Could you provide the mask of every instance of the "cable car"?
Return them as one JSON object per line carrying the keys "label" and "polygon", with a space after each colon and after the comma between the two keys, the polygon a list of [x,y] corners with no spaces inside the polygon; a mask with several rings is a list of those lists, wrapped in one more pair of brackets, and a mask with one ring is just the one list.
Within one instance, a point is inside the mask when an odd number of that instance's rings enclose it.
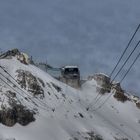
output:
{"label": "cable car", "polygon": [[79,79],[80,77],[80,72],[78,67],[76,66],[66,66],[62,68],[62,72],[61,72],[63,77],[73,79]]}
{"label": "cable car", "polygon": [[79,88],[80,86],[80,71],[78,67],[76,66],[66,66],[62,68],[61,73],[62,76],[61,81],[75,88]]}

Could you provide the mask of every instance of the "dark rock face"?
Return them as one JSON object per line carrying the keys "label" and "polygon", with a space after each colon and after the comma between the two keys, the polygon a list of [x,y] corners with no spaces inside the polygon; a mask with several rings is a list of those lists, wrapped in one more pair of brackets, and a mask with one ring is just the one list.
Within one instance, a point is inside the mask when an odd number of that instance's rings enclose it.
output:
{"label": "dark rock face", "polygon": [[14,110],[9,109],[7,110],[0,111],[0,122],[5,125],[10,127],[16,124],[16,115],[14,111]]}
{"label": "dark rock face", "polygon": [[29,60],[28,55],[24,55],[26,54],[21,52],[17,49],[11,49],[13,50],[8,50],[8,51],[0,55],[0,59],[11,59],[12,57],[16,57],[17,59],[18,60],[22,63],[28,65],[29,63],[29,62],[28,58]]}
{"label": "dark rock face", "polygon": [[128,100],[127,96],[125,94],[116,92],[114,95],[114,99],[115,98],[119,101],[124,102]]}
{"label": "dark rock face", "polygon": [[29,124],[31,122],[35,121],[34,115],[35,113],[25,108],[25,107],[21,105],[18,105],[14,106],[11,110],[11,108],[3,110],[0,111],[0,123],[1,123],[7,126],[11,127],[15,125],[17,123],[18,123],[24,126]]}
{"label": "dark rock face", "polygon": [[15,107],[14,108],[14,109],[17,115],[17,122],[22,125],[24,126],[29,124],[30,122],[35,121],[34,114],[34,112],[32,112],[29,110],[24,108],[24,107],[20,105]]}
{"label": "dark rock face", "polygon": [[21,54],[19,50],[17,49],[12,49],[14,50],[10,50],[0,55],[1,60],[2,59],[7,58],[8,59],[12,57],[13,56],[20,55]]}
{"label": "dark rock face", "polygon": [[139,102],[135,104],[137,105],[136,106],[140,109],[140,102]]}
{"label": "dark rock face", "polygon": [[128,100],[128,97],[125,95],[124,90],[122,90],[120,83],[116,83],[112,85],[112,89],[116,90],[115,91],[114,98],[115,98],[119,101],[124,102]]}
{"label": "dark rock face", "polygon": [[43,80],[37,78],[29,72],[27,71],[21,70],[17,70],[18,75],[17,76],[17,80],[19,84],[20,84],[22,88],[26,89],[30,92],[33,93],[34,96],[39,95],[43,95],[44,97],[44,92],[43,87],[45,87],[45,85],[43,81]]}
{"label": "dark rock face", "polygon": [[23,106],[21,102],[17,97],[17,93],[16,93],[12,91],[9,90],[3,93],[4,95],[4,99],[6,99],[6,104],[3,99],[2,101],[0,113],[0,123],[1,123],[7,126],[11,127],[15,125],[17,123],[18,123],[24,126],[29,124],[31,122],[35,121],[34,114],[35,116],[35,112],[28,109],[24,105]]}
{"label": "dark rock face", "polygon": [[96,88],[97,92],[99,92],[101,94],[109,93],[111,91],[111,87],[110,78],[107,76],[103,74],[95,74],[93,77],[93,78],[97,83],[97,84],[100,86]]}

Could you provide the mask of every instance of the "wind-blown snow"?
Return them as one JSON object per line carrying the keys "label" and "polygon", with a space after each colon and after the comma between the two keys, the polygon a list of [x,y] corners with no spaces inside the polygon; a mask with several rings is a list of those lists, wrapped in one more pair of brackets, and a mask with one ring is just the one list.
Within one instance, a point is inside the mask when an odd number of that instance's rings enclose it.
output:
{"label": "wind-blown snow", "polygon": [[[98,103],[94,107],[93,105],[95,101],[94,98],[97,96],[96,89],[97,84],[95,80],[88,81],[82,85],[81,89],[79,90],[74,89],[58,81],[49,75],[38,68],[32,65],[25,65],[21,63],[14,58],[12,59],[6,59],[0,60],[0,65],[4,67],[12,76],[16,78],[16,70],[20,69],[28,71],[32,73],[33,75],[42,79],[45,84],[44,90],[45,92],[45,98],[41,101],[49,106],[42,106],[44,105],[38,107],[33,105],[30,101],[28,103],[23,100],[25,106],[30,106],[33,108],[37,108],[39,112],[35,115],[36,121],[31,123],[27,126],[21,126],[17,124],[13,127],[7,127],[1,124],[0,125],[0,139],[6,139],[13,140],[11,139],[22,140],[73,140],[75,137],[80,139],[78,140],[84,140],[84,135],[86,136],[88,132],[94,132],[99,135],[105,140],[115,140],[115,138],[127,138],[130,140],[140,140],[140,111],[133,102],[128,101],[124,103],[119,102],[112,96],[110,100],[100,109],[96,111],[92,111],[97,108],[98,108],[101,103],[107,98],[108,94],[104,95]],[[51,82],[61,88],[61,91],[58,92],[52,85]],[[85,108],[91,105],[89,112]],[[0,72],[4,74],[8,77],[1,69]],[[21,100],[20,94],[17,99]],[[5,89],[8,88],[5,84]],[[54,111],[51,110],[53,107]],[[2,86],[4,84],[1,82]],[[24,93],[22,93],[25,97]],[[49,96],[48,91],[50,94]],[[36,101],[35,99],[32,100]]]}

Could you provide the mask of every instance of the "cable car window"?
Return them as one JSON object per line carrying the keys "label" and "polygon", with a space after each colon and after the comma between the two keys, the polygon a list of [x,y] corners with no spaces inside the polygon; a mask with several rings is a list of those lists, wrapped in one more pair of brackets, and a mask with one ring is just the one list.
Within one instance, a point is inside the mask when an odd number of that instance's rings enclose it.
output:
{"label": "cable car window", "polygon": [[75,74],[79,73],[79,72],[78,68],[66,68],[64,72],[66,74]]}

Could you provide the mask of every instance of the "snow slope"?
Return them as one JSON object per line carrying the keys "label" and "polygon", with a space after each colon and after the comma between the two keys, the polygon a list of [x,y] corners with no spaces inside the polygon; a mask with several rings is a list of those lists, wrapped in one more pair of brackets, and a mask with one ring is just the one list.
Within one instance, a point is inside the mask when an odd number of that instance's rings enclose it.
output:
{"label": "snow slope", "polygon": [[[0,140],[34,140],[90,140],[92,136],[97,138],[94,140],[101,140],[101,138],[104,140],[140,140],[140,111],[133,102],[129,101],[123,103],[118,101],[112,96],[110,100],[100,109],[96,111],[92,111],[99,107],[100,103],[107,98],[109,93],[105,95],[101,98],[101,101],[94,105],[95,101],[94,98],[97,96],[96,89],[97,84],[95,80],[88,81],[81,86],[83,87],[79,90],[74,89],[58,81],[49,75],[38,68],[32,65],[25,65],[20,62],[15,58],[10,59],[0,59],[0,65],[4,67],[13,77],[17,78],[16,70],[20,69],[28,71],[38,78],[42,79],[45,84],[45,87],[43,87],[45,97],[42,100],[38,97],[32,97],[32,101],[36,102],[37,105],[33,104],[30,100],[26,101],[23,97],[17,94],[17,98],[26,106],[31,109],[36,109],[38,113],[35,114],[36,121],[31,123],[26,126],[22,126],[17,124],[13,127],[8,127],[0,124]],[[11,89],[5,84],[1,81],[0,85],[1,87],[0,97],[2,98],[4,96],[1,92]],[[10,78],[1,68],[0,73],[4,74],[6,77]],[[19,89],[15,89],[18,91],[25,97],[29,97],[23,92],[19,91]],[[60,91],[57,90],[53,85],[53,84],[60,88]],[[85,109],[90,105],[91,105],[89,112]],[[42,104],[38,103],[36,98],[42,102]],[[4,97],[4,103],[6,104],[7,100]],[[27,90],[23,90],[31,95]]]}

